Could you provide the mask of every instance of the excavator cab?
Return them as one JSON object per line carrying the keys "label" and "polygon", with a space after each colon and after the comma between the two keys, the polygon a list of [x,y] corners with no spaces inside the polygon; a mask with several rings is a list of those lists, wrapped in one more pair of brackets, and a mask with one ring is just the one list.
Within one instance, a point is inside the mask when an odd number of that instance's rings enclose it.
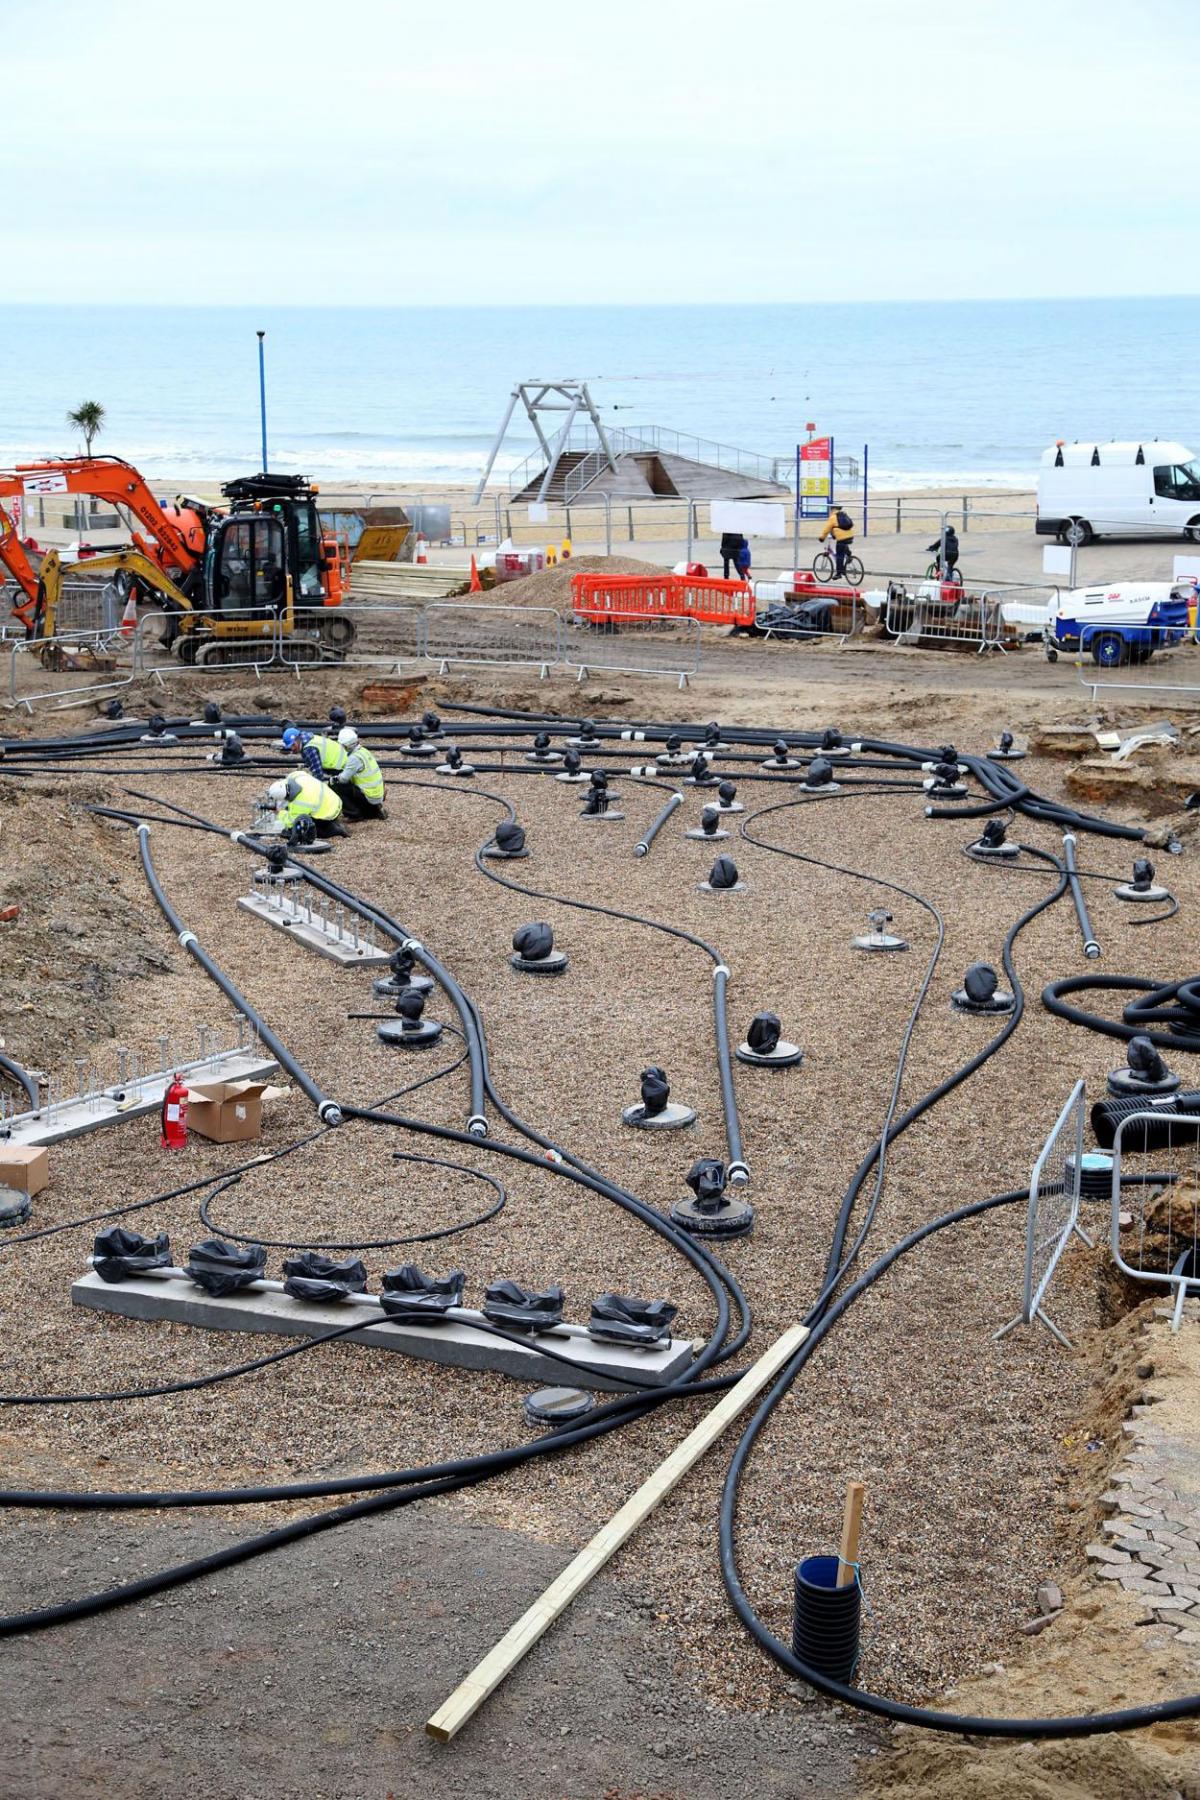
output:
{"label": "excavator cab", "polygon": [[204,576],[205,609],[224,622],[261,622],[278,618],[288,607],[288,549],[285,523],[270,512],[245,515],[231,515],[215,521],[206,549]]}

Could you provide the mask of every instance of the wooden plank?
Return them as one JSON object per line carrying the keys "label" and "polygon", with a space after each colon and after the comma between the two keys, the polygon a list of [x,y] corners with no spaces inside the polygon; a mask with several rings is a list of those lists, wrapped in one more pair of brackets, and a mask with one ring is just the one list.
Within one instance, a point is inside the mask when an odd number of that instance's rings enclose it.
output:
{"label": "wooden plank", "polygon": [[839,1563],[836,1586],[843,1587],[852,1583],[857,1571],[860,1532],[865,1494],[865,1484],[852,1480],[847,1486],[841,1540],[839,1550]]}
{"label": "wooden plank", "polygon": [[782,1335],[657,1468],[471,1672],[426,1723],[426,1733],[443,1743],[452,1740],[511,1670],[655,1508],[791,1358],[809,1335],[807,1326],[796,1325]]}

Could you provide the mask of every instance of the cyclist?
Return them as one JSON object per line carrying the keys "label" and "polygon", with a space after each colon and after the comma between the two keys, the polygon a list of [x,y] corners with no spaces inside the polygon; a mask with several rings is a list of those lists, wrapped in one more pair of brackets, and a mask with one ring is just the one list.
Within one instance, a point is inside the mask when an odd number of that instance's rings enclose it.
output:
{"label": "cyclist", "polygon": [[844,507],[831,502],[829,517],[819,535],[819,541],[823,542],[832,534],[834,541],[835,558],[834,579],[844,579],[845,566],[853,544],[856,529],[854,521]]}
{"label": "cyclist", "polygon": [[956,580],[956,568],[960,554],[959,541],[954,526],[948,523],[945,528],[944,536],[933,542],[927,549],[936,556],[935,575],[946,581]]}

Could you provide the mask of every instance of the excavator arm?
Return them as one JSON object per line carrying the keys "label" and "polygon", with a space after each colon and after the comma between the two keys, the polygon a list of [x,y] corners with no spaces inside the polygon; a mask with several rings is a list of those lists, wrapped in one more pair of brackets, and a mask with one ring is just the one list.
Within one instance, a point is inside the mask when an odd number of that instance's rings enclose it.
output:
{"label": "excavator arm", "polygon": [[[80,567],[89,572],[124,572],[136,577],[163,598],[170,607],[182,613],[193,612],[192,603],[184,592],[150,559],[138,551],[120,550],[91,557]],[[31,636],[50,638],[55,636],[64,572],[58,552],[51,550],[44,556],[35,600],[31,603],[32,617],[26,624]]]}
{"label": "excavator arm", "polygon": [[28,634],[33,635],[33,619],[39,592],[39,577],[32,564],[12,520],[0,504],[0,565],[14,579],[25,595],[25,599],[14,606],[13,614],[25,627]]}
{"label": "excavator arm", "polygon": [[[168,574],[183,578],[199,567],[206,542],[206,521],[200,511],[180,506],[165,512],[136,468],[117,457],[78,457],[15,465],[15,469],[0,472],[0,503],[13,496],[86,495],[129,510],[155,542],[151,544],[135,533],[136,549]],[[37,578],[6,515],[1,514],[8,529],[0,534],[0,556],[24,590],[28,602],[15,610],[21,618],[36,600]],[[19,553],[5,554],[11,536]]]}

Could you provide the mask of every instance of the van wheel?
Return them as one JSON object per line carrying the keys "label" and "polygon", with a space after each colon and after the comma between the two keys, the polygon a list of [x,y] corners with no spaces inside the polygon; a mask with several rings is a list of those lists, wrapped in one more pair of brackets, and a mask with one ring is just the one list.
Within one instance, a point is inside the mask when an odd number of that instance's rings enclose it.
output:
{"label": "van wheel", "polygon": [[1200,544],[1200,515],[1189,521],[1183,532],[1184,538],[1194,544]]}
{"label": "van wheel", "polygon": [[1091,541],[1093,534],[1090,525],[1086,520],[1074,517],[1064,522],[1060,530],[1059,537],[1061,543],[1078,548],[1086,545]]}
{"label": "van wheel", "polygon": [[1101,633],[1094,637],[1091,644],[1091,651],[1094,661],[1102,667],[1111,668],[1118,667],[1128,659],[1128,648],[1124,639],[1116,633]]}

